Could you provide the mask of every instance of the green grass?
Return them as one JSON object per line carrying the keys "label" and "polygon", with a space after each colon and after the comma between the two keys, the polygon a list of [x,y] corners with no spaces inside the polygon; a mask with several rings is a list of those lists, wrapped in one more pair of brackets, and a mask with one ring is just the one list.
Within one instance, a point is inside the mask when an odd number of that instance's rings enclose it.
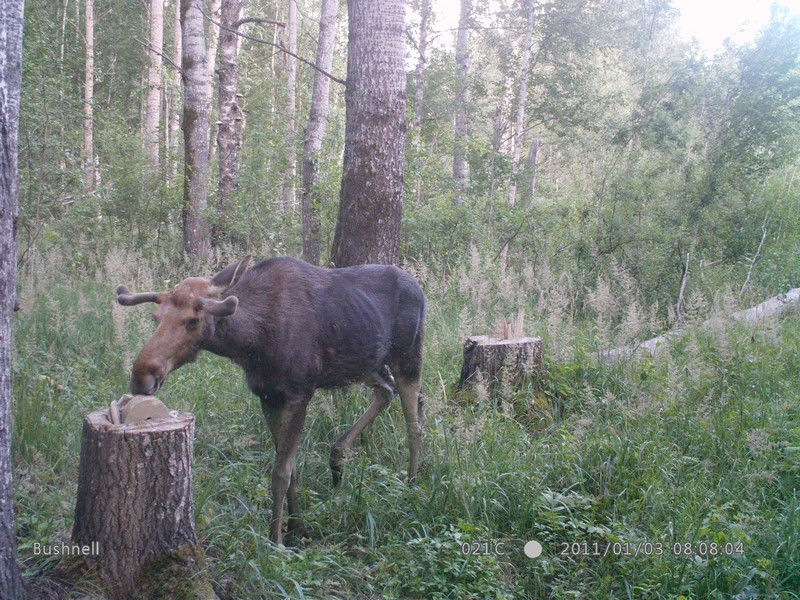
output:
{"label": "green grass", "polygon": [[[239,368],[210,354],[172,374],[160,398],[170,407],[193,411],[197,418],[194,466],[197,531],[209,556],[212,581],[222,598],[570,598],[579,597],[680,598],[798,598],[800,579],[800,315],[754,328],[732,326],[722,331],[689,335],[658,359],[609,367],[593,360],[592,323],[574,323],[566,316],[529,306],[528,334],[544,333],[548,357],[544,396],[525,386],[498,394],[455,392],[464,333],[512,311],[524,296],[453,285],[427,288],[430,303],[424,381],[428,412],[418,483],[409,486],[404,479],[407,457],[403,420],[397,405],[379,417],[358,441],[339,489],[332,488],[328,462],[329,446],[368,404],[368,392],[361,388],[315,395],[298,461],[303,518],[318,536],[297,550],[277,547],[268,541],[269,479],[274,453],[257,400],[248,392]],[[119,279],[138,284],[130,270],[72,279],[28,274],[23,282],[23,312],[16,314],[14,426],[15,478],[20,558],[29,577],[49,571],[53,559],[32,556],[33,542],[53,543],[69,537],[75,498],[82,414],[102,407],[126,390],[129,365],[149,331],[147,308],[114,309],[112,289]],[[737,544],[744,553],[689,557],[672,553],[673,543]],[[613,549],[632,553],[642,542],[664,543],[662,556],[617,556]],[[612,549],[605,557],[560,551],[572,543]],[[529,560],[521,549],[532,538],[544,546],[543,556]],[[464,555],[461,547],[488,548],[488,555]]]}

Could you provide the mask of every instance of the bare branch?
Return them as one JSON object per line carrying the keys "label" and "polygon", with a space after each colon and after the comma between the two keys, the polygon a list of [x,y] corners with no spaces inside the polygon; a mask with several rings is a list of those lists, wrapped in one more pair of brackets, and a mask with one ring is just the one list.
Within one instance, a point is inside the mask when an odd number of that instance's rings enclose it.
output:
{"label": "bare branch", "polygon": [[233,28],[228,27],[212,19],[203,11],[204,17],[210,22],[219,27],[246,39],[277,48],[281,51],[293,57],[321,73],[330,79],[346,87],[346,81],[335,76],[320,68],[314,63],[286,49],[282,43],[275,43],[271,41],[242,33]]}
{"label": "bare branch", "polygon": [[183,74],[181,67],[177,65],[166,55],[162,52],[157,51],[148,43],[144,41],[137,38],[133,38],[147,50],[154,52],[158,54],[174,68],[178,73]]}
{"label": "bare branch", "polygon": [[278,27],[285,28],[286,24],[283,22],[276,21],[268,19],[256,17],[249,17],[240,19],[233,23],[232,28],[237,30],[241,25],[249,23],[272,24]]}

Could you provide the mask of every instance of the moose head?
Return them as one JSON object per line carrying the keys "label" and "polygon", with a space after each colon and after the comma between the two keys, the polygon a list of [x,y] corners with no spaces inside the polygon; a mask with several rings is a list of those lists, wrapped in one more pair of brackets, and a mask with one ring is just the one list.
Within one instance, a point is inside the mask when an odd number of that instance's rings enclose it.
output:
{"label": "moose head", "polygon": [[133,294],[122,284],[116,289],[119,305],[130,306],[151,302],[157,305],[153,317],[157,325],[155,332],[142,349],[134,362],[130,384],[130,391],[135,394],[153,395],[160,388],[169,374],[187,363],[194,361],[202,348],[203,341],[215,330],[215,320],[232,316],[238,308],[239,299],[233,295],[222,298],[223,293],[241,277],[251,260],[251,255],[227,267],[212,278],[190,277],[177,284],[171,292],[149,292]]}

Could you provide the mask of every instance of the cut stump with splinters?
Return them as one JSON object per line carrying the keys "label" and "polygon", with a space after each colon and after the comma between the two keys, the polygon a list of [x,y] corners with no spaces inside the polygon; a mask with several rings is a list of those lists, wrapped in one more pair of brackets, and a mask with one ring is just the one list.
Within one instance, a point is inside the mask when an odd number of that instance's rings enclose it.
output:
{"label": "cut stump with splinters", "polygon": [[470,336],[464,344],[463,355],[463,364],[458,388],[462,389],[469,384],[480,381],[493,385],[502,380],[504,370],[512,383],[520,382],[525,375],[541,382],[543,375],[543,339],[536,337],[522,337],[510,339],[498,339],[487,336]]}
{"label": "cut stump with splinters", "polygon": [[[97,589],[110,598],[216,598],[204,570],[205,556],[195,534],[192,470],[194,414],[170,410],[164,417],[157,398],[125,397],[121,399],[123,422],[114,424],[111,417],[119,418],[118,404],[114,402],[110,408],[90,413],[84,417],[77,497],[71,543],[75,548],[89,546],[90,553],[63,557],[56,570],[61,578]],[[126,406],[130,416],[136,415],[135,422],[125,423]],[[146,411],[158,414],[160,418],[148,418]]]}

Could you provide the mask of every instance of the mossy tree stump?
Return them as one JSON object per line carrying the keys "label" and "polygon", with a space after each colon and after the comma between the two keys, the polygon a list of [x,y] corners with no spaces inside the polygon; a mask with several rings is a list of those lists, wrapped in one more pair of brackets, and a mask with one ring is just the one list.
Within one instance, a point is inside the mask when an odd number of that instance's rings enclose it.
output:
{"label": "mossy tree stump", "polygon": [[192,460],[194,415],[173,410],[165,417],[132,423],[112,423],[112,411],[118,413],[115,407],[89,413],[84,417],[77,497],[71,543],[77,547],[90,546],[93,554],[64,556],[56,569],[59,575],[71,581],[98,588],[107,596],[114,598],[215,598],[204,572],[204,554],[198,543],[195,531],[192,477]]}
{"label": "mossy tree stump", "polygon": [[527,376],[540,380],[543,376],[543,339],[536,337],[522,337],[510,339],[498,339],[487,336],[471,336],[464,342],[462,371],[458,388],[460,389],[479,380],[493,386],[502,381],[504,370],[509,381],[515,383]]}

